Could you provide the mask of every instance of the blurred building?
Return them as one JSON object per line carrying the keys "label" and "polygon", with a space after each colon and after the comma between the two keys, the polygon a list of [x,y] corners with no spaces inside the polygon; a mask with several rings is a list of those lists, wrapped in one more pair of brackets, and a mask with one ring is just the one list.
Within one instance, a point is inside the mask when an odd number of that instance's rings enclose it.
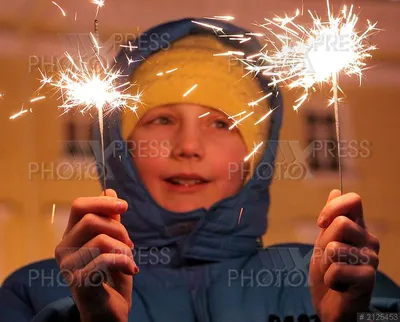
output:
{"label": "blurred building", "polygon": [[[93,19],[97,8],[88,1],[77,0],[60,3],[66,13],[65,18],[59,9],[49,1],[0,1],[0,183],[0,282],[12,271],[30,262],[53,256],[55,247],[62,237],[68,218],[71,201],[76,197],[101,194],[88,147],[76,141],[88,141],[94,120],[78,115],[60,115],[58,97],[42,91],[47,99],[31,103],[31,99],[37,97],[36,89],[40,86],[38,69],[52,71],[65,51],[76,47],[93,29]],[[400,284],[399,260],[397,246],[400,242],[399,193],[400,172],[397,166],[400,111],[397,107],[400,97],[400,43],[398,39],[400,4],[394,1],[356,1],[355,11],[361,11],[360,25],[368,19],[379,22],[378,27],[384,30],[370,40],[380,48],[368,63],[371,68],[367,70],[361,88],[357,77],[342,77],[339,82],[346,95],[342,106],[342,141],[345,192],[354,191],[362,195],[365,215],[368,227],[381,240],[380,269]],[[315,94],[298,112],[291,110],[299,92],[284,89],[286,108],[280,151],[272,192],[272,204],[269,214],[269,228],[264,238],[264,245],[292,241],[313,243],[319,232],[316,221],[331,189],[338,187],[337,165],[332,108],[326,108],[330,94],[328,89]],[[262,22],[264,17],[294,13],[299,3],[292,1],[174,1],[149,1],[138,3],[130,1],[110,1],[100,10],[99,23],[101,42],[108,45],[109,55],[118,50],[120,45],[151,26],[171,19],[222,15],[236,16],[236,23],[257,32],[253,22]],[[303,0],[304,9],[312,9],[322,14],[326,12],[325,1]],[[25,108],[29,111],[11,121],[10,116]],[[335,8],[339,9],[342,1],[332,1]],[[51,218],[54,204],[55,216]]]}

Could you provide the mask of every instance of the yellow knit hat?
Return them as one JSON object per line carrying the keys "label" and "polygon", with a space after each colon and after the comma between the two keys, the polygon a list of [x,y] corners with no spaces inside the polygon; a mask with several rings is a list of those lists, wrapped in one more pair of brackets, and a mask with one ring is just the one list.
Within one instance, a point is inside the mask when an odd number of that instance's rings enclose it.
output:
{"label": "yellow knit hat", "polygon": [[[122,134],[124,139],[128,139],[140,118],[151,108],[167,104],[184,103],[196,104],[220,110],[230,116],[234,116],[242,112],[247,112],[233,118],[237,121],[244,119],[237,126],[249,153],[253,150],[256,145],[267,140],[269,124],[268,120],[255,124],[263,116],[269,111],[267,100],[263,99],[254,106],[249,106],[250,102],[257,101],[267,94],[263,91],[258,80],[250,75],[243,77],[247,73],[242,63],[228,56],[216,55],[236,50],[223,44],[213,36],[207,35],[191,35],[172,43],[168,49],[160,51],[152,55],[138,67],[132,76],[132,83],[137,85],[142,94],[141,99],[144,105],[133,112],[127,111],[122,114]],[[251,174],[260,159],[261,153],[257,152],[249,161]],[[184,97],[185,93],[196,85],[195,89]]]}

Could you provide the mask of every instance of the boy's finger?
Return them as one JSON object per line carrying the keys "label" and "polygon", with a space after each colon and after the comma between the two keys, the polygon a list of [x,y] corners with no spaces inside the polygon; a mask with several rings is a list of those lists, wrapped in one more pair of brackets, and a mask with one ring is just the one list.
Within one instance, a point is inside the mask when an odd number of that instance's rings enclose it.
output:
{"label": "boy's finger", "polygon": [[[97,292],[102,290],[102,282],[112,282],[112,278],[111,271],[118,271],[128,275],[134,275],[138,273],[138,268],[132,259],[123,254],[118,254],[104,253],[95,258],[82,269],[69,274],[68,282],[75,286],[85,286],[85,291],[88,292],[96,290]],[[95,281],[95,273],[99,274]],[[101,281],[97,279],[101,277]],[[111,281],[106,279],[111,278]],[[92,294],[96,296],[96,293]]]}
{"label": "boy's finger", "polygon": [[360,247],[369,246],[368,236],[365,230],[350,219],[344,216],[338,216],[328,227],[324,232],[318,242],[317,246],[324,250],[330,242],[339,242],[350,245]]}
{"label": "boy's finger", "polygon": [[342,263],[333,263],[329,268],[324,276],[324,280],[326,285],[330,288],[334,290],[339,292],[348,291],[351,286],[355,286],[358,294],[368,294],[372,291],[376,274],[375,270],[372,266],[368,265],[361,265],[355,266]]}
{"label": "boy's finger", "polygon": [[[107,189],[105,192],[105,196],[113,197],[118,198],[116,191],[112,189]],[[103,191],[102,196],[104,196],[104,192]]]}
{"label": "boy's finger", "polygon": [[[105,194],[105,196],[111,197],[118,198],[118,196],[115,190],[111,189],[106,189]],[[119,222],[121,222],[121,219],[119,214],[114,214],[116,215],[110,215],[110,219],[111,218],[118,221]]]}
{"label": "boy's finger", "polygon": [[128,206],[127,202],[123,200],[114,197],[105,196],[101,197],[97,197],[79,198],[74,201],[72,206],[68,224],[64,235],[66,235],[86,214],[90,213],[94,213],[98,215],[106,216],[115,219],[115,214],[119,214],[123,213],[127,210]]}
{"label": "boy's finger", "polygon": [[332,199],[322,210],[318,220],[318,224],[321,228],[325,228],[329,226],[334,219],[339,216],[345,216],[352,220],[358,224],[363,228],[365,228],[365,223],[363,217],[363,210],[362,206],[361,197],[354,193],[349,193],[342,196]]}
{"label": "boy's finger", "polygon": [[340,196],[341,196],[341,191],[337,189],[333,189],[330,193],[329,195],[326,203],[328,203],[334,199]]}
{"label": "boy's finger", "polygon": [[132,242],[126,229],[122,224],[111,219],[110,218],[98,216],[94,214],[88,214],[72,228],[69,233],[65,235],[60,245],[67,245],[67,247],[82,247],[85,243],[99,235],[104,234],[109,236],[126,244],[127,245],[132,246]]}
{"label": "boy's finger", "polygon": [[97,257],[104,253],[126,254],[127,258],[134,261],[132,249],[124,243],[109,236],[105,235],[99,235],[94,238],[90,240],[80,248],[73,252],[73,247],[70,247],[67,251],[59,250],[60,260],[60,266],[65,270],[71,271],[75,271],[84,267]]}
{"label": "boy's finger", "polygon": [[320,265],[321,271],[324,275],[326,273],[332,263],[338,262],[339,263],[346,263],[352,265],[370,265],[376,269],[378,268],[379,262],[379,258],[377,254],[371,249],[367,247],[357,247],[349,245],[344,243],[338,242],[330,242],[326,247],[322,256]]}

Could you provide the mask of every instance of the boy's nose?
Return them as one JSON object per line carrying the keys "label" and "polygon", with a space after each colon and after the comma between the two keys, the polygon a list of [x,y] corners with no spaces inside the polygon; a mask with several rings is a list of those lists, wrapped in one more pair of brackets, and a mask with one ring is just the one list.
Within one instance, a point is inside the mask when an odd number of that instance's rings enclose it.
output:
{"label": "boy's nose", "polygon": [[193,159],[191,158],[202,159],[205,152],[201,133],[195,127],[185,126],[176,132],[171,152],[171,156],[176,159]]}

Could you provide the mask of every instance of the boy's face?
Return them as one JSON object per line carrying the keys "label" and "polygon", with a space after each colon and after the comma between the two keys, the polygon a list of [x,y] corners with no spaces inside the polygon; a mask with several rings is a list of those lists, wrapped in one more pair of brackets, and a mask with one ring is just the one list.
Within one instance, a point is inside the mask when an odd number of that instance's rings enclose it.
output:
{"label": "boy's face", "polygon": [[130,137],[132,142],[133,160],[144,183],[152,196],[159,205],[171,211],[178,212],[184,212],[203,207],[207,209],[216,202],[237,193],[241,186],[244,178],[242,174],[242,164],[248,152],[239,132],[236,128],[229,130],[232,120],[221,111],[192,104],[173,104],[175,105],[162,106],[151,109],[141,118]]}

